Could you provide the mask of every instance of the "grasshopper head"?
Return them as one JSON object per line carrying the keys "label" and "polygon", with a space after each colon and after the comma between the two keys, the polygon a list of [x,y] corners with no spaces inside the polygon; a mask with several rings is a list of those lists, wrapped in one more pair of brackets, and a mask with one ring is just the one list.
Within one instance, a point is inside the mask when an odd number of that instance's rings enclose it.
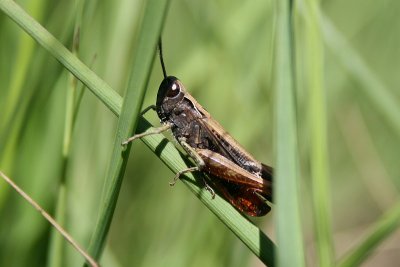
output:
{"label": "grasshopper head", "polygon": [[172,76],[167,76],[162,82],[159,88],[157,95],[156,108],[157,106],[157,113],[159,117],[163,122],[168,120],[169,116],[179,102],[183,100],[184,96],[184,88],[182,84],[176,77]]}

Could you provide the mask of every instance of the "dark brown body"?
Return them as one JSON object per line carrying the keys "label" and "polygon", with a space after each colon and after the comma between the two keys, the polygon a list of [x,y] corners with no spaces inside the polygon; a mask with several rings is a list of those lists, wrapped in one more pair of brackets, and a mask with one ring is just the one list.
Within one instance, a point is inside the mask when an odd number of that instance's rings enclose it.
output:
{"label": "dark brown body", "polygon": [[210,115],[185,89],[179,80],[173,76],[169,76],[162,81],[157,97],[157,113],[160,118],[162,123],[168,123],[172,125],[171,129],[175,138],[180,142],[186,142],[201,158],[205,164],[203,171],[208,174],[207,181],[226,199],[234,206],[241,211],[253,216],[262,216],[269,212],[270,208],[265,200],[272,201],[272,168],[259,162],[235,141]]}

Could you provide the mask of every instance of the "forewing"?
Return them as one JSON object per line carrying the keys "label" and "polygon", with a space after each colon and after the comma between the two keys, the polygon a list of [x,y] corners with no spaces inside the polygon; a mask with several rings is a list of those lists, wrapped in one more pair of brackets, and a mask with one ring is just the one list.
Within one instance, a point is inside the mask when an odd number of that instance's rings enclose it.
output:
{"label": "forewing", "polygon": [[270,197],[272,190],[272,185],[270,180],[264,179],[258,175],[249,172],[223,156],[218,153],[211,151],[207,149],[196,149],[197,154],[201,157],[205,164],[204,171],[220,179],[225,180],[247,187],[256,189],[264,195]]}

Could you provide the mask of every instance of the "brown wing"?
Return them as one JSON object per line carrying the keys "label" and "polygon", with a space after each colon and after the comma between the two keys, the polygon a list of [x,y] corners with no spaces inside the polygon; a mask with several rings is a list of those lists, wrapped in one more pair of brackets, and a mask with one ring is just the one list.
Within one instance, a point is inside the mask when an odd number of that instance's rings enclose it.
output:
{"label": "brown wing", "polygon": [[269,200],[271,198],[272,188],[271,180],[264,179],[261,177],[253,173],[247,171],[228,159],[218,153],[211,151],[207,149],[195,149],[196,153],[201,157],[205,164],[204,171],[220,179],[229,181],[232,183],[238,184],[247,188],[254,188]]}

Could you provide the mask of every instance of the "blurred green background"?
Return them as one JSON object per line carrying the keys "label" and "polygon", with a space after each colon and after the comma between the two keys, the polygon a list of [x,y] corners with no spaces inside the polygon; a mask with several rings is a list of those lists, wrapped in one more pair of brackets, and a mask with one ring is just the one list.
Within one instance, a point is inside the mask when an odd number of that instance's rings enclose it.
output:
{"label": "blurred green background", "polygon": [[[398,199],[400,183],[399,153],[400,61],[400,2],[393,1],[322,1],[322,27],[325,44],[325,82],[327,99],[334,242],[337,257],[341,256],[361,238],[371,224]],[[201,1],[177,0],[171,2],[163,32],[164,56],[168,74],[179,77],[190,93],[245,147],[261,161],[273,165],[274,155],[274,69],[275,1]],[[133,147],[102,262],[106,266],[262,266],[261,262],[208,210],[180,182],[171,188],[168,183],[174,175],[138,140]],[[62,143],[64,130],[66,93],[71,81],[67,71],[6,16],[0,13],[0,168],[52,214],[55,210],[60,180],[63,176]],[[86,248],[100,207],[100,198],[114,139],[117,118],[89,92],[85,92],[77,116],[71,143],[71,152],[66,170],[66,216],[63,226]],[[142,12],[142,1],[88,1],[84,5],[80,34],[79,58],[122,95],[126,83]],[[50,227],[42,217],[7,185],[0,181],[0,266],[43,266],[47,263]],[[302,213],[307,262],[311,267],[316,265],[310,207],[308,107],[307,87],[304,83],[304,52],[302,4],[299,0],[295,18],[296,31],[297,111],[300,146]],[[66,46],[71,49],[76,12],[73,1],[36,0],[17,2]],[[396,231],[362,266],[397,266],[400,262],[400,232]],[[156,58],[144,105],[154,104],[162,73]],[[274,239],[273,211],[264,218],[254,220],[267,235]],[[83,258],[66,244],[66,266],[79,266]],[[155,125],[159,125],[156,115],[150,112],[145,116]]]}

